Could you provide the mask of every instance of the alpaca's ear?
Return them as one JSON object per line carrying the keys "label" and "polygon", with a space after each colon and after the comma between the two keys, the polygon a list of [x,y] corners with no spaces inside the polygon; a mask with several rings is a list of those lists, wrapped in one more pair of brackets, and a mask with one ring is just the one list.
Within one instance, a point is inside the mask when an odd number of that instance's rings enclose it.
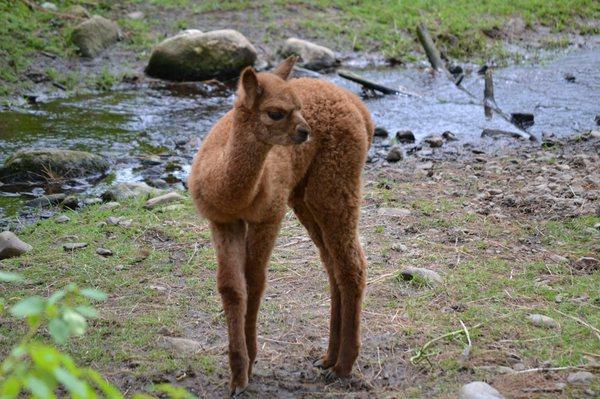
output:
{"label": "alpaca's ear", "polygon": [[238,90],[238,96],[239,100],[244,107],[248,109],[252,109],[256,100],[261,93],[262,90],[259,84],[257,75],[255,71],[252,67],[246,67],[242,72],[240,78]]}
{"label": "alpaca's ear", "polygon": [[293,55],[284,60],[282,63],[273,70],[273,73],[277,75],[283,79],[283,80],[287,80],[289,77],[295,64],[299,58],[297,55]]}

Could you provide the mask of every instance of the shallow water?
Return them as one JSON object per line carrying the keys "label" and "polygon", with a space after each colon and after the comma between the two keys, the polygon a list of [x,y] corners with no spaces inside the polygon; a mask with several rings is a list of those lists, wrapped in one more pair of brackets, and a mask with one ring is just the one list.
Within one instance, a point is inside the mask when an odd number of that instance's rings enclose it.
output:
{"label": "shallow water", "polygon": [[[179,187],[188,171],[190,162],[203,137],[215,121],[231,107],[234,95],[230,90],[211,92],[194,85],[168,85],[162,88],[135,88],[103,94],[84,95],[0,111],[0,162],[16,150],[26,147],[55,147],[86,150],[107,155],[114,163],[111,175],[100,183],[66,187],[66,191],[82,192],[91,196],[99,195],[112,182],[148,180],[152,178],[162,178]],[[538,137],[544,132],[563,136],[594,128],[594,116],[600,112],[600,48],[574,51],[541,65],[519,65],[494,71],[496,103],[506,112],[529,112],[535,114],[535,125],[528,130]],[[451,131],[463,142],[477,142],[484,128],[514,130],[513,126],[496,116],[490,121],[485,119],[481,104],[460,91],[443,76],[434,76],[426,69],[385,68],[359,71],[362,76],[394,88],[400,85],[419,96],[382,96],[365,100],[378,126],[385,127],[392,134],[399,130],[412,130],[418,140],[428,135]],[[0,187],[0,222],[23,212],[23,198],[44,194],[44,186],[26,193],[13,193],[6,187]],[[480,98],[483,92],[483,78],[473,71],[464,78],[463,85]],[[332,74],[324,77],[359,94],[361,87]],[[162,165],[143,166],[139,156],[159,155]],[[575,76],[575,83],[567,82],[564,77],[567,72]],[[376,146],[385,147],[390,141],[376,141]]]}

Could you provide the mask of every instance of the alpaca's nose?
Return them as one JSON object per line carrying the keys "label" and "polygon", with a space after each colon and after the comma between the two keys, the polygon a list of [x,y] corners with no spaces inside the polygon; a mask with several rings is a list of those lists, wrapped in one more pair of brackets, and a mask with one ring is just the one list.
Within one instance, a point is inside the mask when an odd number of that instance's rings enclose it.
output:
{"label": "alpaca's nose", "polygon": [[308,138],[310,134],[310,129],[306,126],[302,125],[298,125],[296,129],[298,142],[300,143],[305,142]]}

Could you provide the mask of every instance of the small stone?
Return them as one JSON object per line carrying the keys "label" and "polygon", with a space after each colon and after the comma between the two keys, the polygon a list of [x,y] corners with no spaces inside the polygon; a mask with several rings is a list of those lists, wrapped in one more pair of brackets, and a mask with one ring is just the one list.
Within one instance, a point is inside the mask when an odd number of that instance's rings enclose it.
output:
{"label": "small stone", "polygon": [[574,83],[576,80],[576,78],[572,73],[568,72],[564,74],[564,78],[567,82],[572,83]]}
{"label": "small stone", "polygon": [[515,371],[521,371],[526,369],[526,367],[523,363],[519,362],[515,364],[514,364],[512,369]]}
{"label": "small stone", "polygon": [[394,163],[402,160],[404,157],[403,151],[401,147],[397,145],[393,145],[386,156],[386,160],[391,163]]}
{"label": "small stone", "polygon": [[489,372],[493,374],[499,374],[497,375],[507,374],[511,374],[515,372],[513,368],[505,366],[497,365],[491,365],[489,366],[481,366],[476,368],[480,369],[480,370]]}
{"label": "small stone", "polygon": [[132,225],[132,221],[131,219],[127,219],[124,217],[118,217],[112,216],[108,218],[107,217],[106,223],[112,225],[114,225],[127,228],[131,226]]}
{"label": "small stone", "polygon": [[89,12],[88,12],[86,8],[80,5],[73,5],[68,9],[68,13],[75,16],[82,18],[90,18],[91,16]]}
{"label": "small stone", "polygon": [[164,179],[158,178],[154,179],[152,179],[148,181],[148,184],[153,187],[160,189],[168,189],[169,187],[169,185]]}
{"label": "small stone", "polygon": [[595,117],[595,121],[598,126],[600,126],[600,114],[597,114]]}
{"label": "small stone", "polygon": [[106,257],[112,256],[113,254],[113,252],[111,250],[103,248],[97,248],[96,253],[101,256]]}
{"label": "small stone", "polygon": [[413,132],[409,130],[405,130],[407,131],[398,131],[395,136],[397,141],[401,143],[413,143],[416,141],[415,136]]}
{"label": "small stone", "polygon": [[202,345],[200,342],[190,339],[175,337],[164,336],[166,337],[162,337],[161,343],[160,343],[162,347],[173,350],[178,353],[188,355],[192,355],[197,353],[203,349]]}
{"label": "small stone", "polygon": [[374,131],[374,136],[377,137],[382,137],[384,138],[389,136],[388,132],[385,128],[381,127],[376,127]]}
{"label": "small stone", "polygon": [[119,201],[130,198],[145,197],[160,195],[164,193],[163,191],[149,186],[145,183],[121,183],[110,187],[103,195],[103,199],[110,201]]}
{"label": "small stone", "polygon": [[600,262],[598,259],[591,257],[581,257],[575,262],[571,266],[572,268],[589,273],[592,273],[600,268]]}
{"label": "small stone", "polygon": [[139,20],[144,18],[145,16],[145,14],[141,11],[133,11],[135,12],[128,13],[126,16],[127,18],[135,20]]}
{"label": "small stone", "polygon": [[144,207],[147,209],[152,209],[160,205],[168,204],[170,203],[184,200],[184,197],[179,194],[175,192],[171,192],[166,194],[150,199],[145,203]]}
{"label": "small stone", "polygon": [[554,299],[555,303],[561,303],[563,300],[563,296],[561,294],[557,294]]}
{"label": "small stone", "polygon": [[398,252],[405,252],[408,250],[407,246],[401,243],[394,243],[391,247],[392,250]]}
{"label": "small stone", "polygon": [[484,382],[480,381],[476,381],[467,384],[462,387],[459,393],[459,399],[504,399],[502,395],[495,389],[488,384]]}
{"label": "small stone", "polygon": [[49,2],[45,2],[41,4],[41,6],[42,8],[49,11],[54,11],[54,12],[58,11],[58,7],[53,3]]}
{"label": "small stone", "polygon": [[0,233],[0,259],[6,259],[19,256],[23,254],[32,250],[32,246],[26,243],[21,240],[13,233],[9,231],[4,232]]}
{"label": "small stone", "polygon": [[590,133],[590,137],[595,138],[600,138],[600,131],[594,130],[593,129]]}
{"label": "small stone", "polygon": [[296,38],[288,38],[279,51],[279,55],[284,58],[286,58],[292,55],[296,55],[300,57],[298,64],[303,67],[312,70],[317,70],[330,68],[340,64],[333,51],[326,47],[318,45],[309,41]]}
{"label": "small stone", "polygon": [[123,36],[118,26],[115,22],[95,14],[94,16],[84,21],[75,27],[72,34],[71,39],[73,43],[83,57],[96,57],[101,51],[119,40]]}
{"label": "small stone", "polygon": [[452,132],[450,131],[446,131],[442,133],[442,138],[443,138],[448,141],[457,141],[458,139],[456,135]]}
{"label": "small stone", "polygon": [[559,323],[555,320],[547,316],[539,314],[531,314],[526,317],[530,322],[532,324],[537,327],[556,329],[560,328]]}
{"label": "small stone", "polygon": [[69,195],[61,202],[61,206],[64,208],[73,210],[78,208],[80,206],[80,202],[78,197],[74,195]]}
{"label": "small stone", "polygon": [[81,249],[85,248],[89,245],[86,243],[81,242],[79,243],[67,243],[63,245],[63,247],[64,251],[69,252],[75,251]]}
{"label": "small stone", "polygon": [[104,204],[99,208],[102,210],[112,210],[117,208],[121,205],[119,204],[121,203],[112,201]]}
{"label": "small stone", "polygon": [[567,258],[557,254],[551,254],[549,258],[551,260],[556,263],[567,263],[568,261],[568,259]]}
{"label": "small stone", "polygon": [[406,267],[400,273],[403,280],[408,281],[412,280],[416,277],[420,278],[428,284],[433,285],[437,285],[442,283],[443,281],[442,277],[436,272],[428,269],[423,268],[411,267]]}
{"label": "small stone", "polygon": [[511,116],[511,122],[523,129],[526,129],[534,125],[534,115],[530,113],[512,113]]}
{"label": "small stone", "polygon": [[410,210],[402,208],[379,208],[378,210],[378,214],[382,216],[393,218],[404,218],[410,216],[411,212]]}
{"label": "small stone", "polygon": [[570,373],[567,378],[567,382],[570,384],[575,385],[587,385],[591,384],[592,380],[593,380],[594,376],[591,372],[585,371],[577,371],[579,372]]}
{"label": "small stone", "polygon": [[444,142],[441,136],[430,136],[426,138],[425,137],[424,142],[427,143],[430,147],[434,148],[438,148],[442,146]]}
{"label": "small stone", "polygon": [[83,203],[88,206],[93,205],[95,205],[103,202],[102,201],[100,198],[87,198],[85,199],[84,199]]}
{"label": "small stone", "polygon": [[66,198],[66,194],[60,193],[58,194],[51,194],[46,196],[42,196],[34,199],[27,202],[26,205],[30,207],[42,207],[56,205],[62,202]]}
{"label": "small stone", "polygon": [[71,220],[68,216],[64,215],[59,215],[55,220],[55,222],[60,224],[69,222]]}
{"label": "small stone", "polygon": [[487,163],[487,159],[482,157],[476,157],[475,160],[476,162],[481,163]]}

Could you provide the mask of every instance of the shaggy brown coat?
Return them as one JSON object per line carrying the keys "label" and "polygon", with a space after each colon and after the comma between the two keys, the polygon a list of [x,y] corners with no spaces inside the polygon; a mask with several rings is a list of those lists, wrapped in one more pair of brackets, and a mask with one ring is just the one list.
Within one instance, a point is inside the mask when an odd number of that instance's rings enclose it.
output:
{"label": "shaggy brown coat", "polygon": [[306,78],[287,80],[297,58],[289,57],[272,73],[257,73],[249,67],[242,72],[235,107],[219,120],[207,136],[195,159],[189,179],[189,190],[200,214],[209,220],[218,262],[217,283],[227,320],[231,374],[230,393],[235,396],[246,388],[257,353],[256,327],[257,315],[265,285],[267,266],[287,205],[291,207],[320,251],[321,259],[328,273],[331,293],[330,337],[327,353],[314,365],[328,369],[328,377],[343,377],[349,374],[358,355],[360,343],[360,311],[366,276],[366,261],[358,236],[358,223],[361,200],[361,173],[373,135],[374,127],[370,114],[360,99],[353,94],[326,81]]}

